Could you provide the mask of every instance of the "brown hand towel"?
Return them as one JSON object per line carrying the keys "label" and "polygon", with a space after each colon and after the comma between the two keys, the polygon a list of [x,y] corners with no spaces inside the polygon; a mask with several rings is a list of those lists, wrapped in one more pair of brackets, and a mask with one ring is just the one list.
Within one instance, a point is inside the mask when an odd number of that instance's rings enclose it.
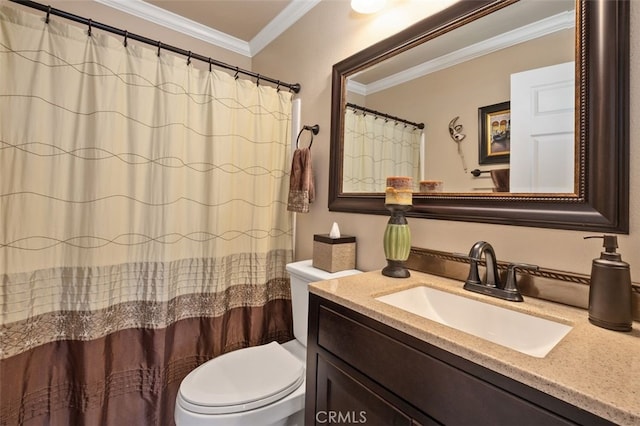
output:
{"label": "brown hand towel", "polygon": [[315,186],[314,184],[310,148],[301,148],[295,150],[293,155],[290,179],[290,187],[288,201],[288,211],[303,213],[309,212],[309,204],[315,199]]}
{"label": "brown hand towel", "polygon": [[496,169],[491,171],[491,177],[493,181],[495,187],[493,192],[509,192],[510,169]]}

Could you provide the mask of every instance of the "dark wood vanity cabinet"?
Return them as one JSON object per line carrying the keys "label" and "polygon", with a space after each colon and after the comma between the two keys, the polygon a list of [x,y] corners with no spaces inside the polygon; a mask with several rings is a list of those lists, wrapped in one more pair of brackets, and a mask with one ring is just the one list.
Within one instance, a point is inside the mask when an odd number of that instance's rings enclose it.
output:
{"label": "dark wood vanity cabinet", "polygon": [[461,357],[450,353],[311,293],[309,307],[309,329],[307,349],[307,362],[306,425],[324,424],[413,425],[484,425],[535,426],[584,424],[588,425],[613,424],[606,420]]}

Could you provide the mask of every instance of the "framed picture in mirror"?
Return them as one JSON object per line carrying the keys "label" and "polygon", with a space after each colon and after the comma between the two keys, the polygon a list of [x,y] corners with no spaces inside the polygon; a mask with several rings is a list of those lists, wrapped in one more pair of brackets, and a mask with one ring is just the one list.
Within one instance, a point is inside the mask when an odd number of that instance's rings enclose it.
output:
{"label": "framed picture in mirror", "polygon": [[479,121],[478,125],[479,131],[479,164],[509,163],[511,122],[510,105],[510,101],[500,103],[478,108]]}

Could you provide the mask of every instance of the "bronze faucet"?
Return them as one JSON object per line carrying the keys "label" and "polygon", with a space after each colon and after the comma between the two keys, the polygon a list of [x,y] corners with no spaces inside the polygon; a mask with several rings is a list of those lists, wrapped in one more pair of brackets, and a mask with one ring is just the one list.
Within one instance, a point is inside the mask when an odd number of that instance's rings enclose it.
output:
{"label": "bronze faucet", "polygon": [[[520,263],[512,263],[508,265],[506,284],[502,285],[500,280],[495,252],[493,248],[488,242],[482,241],[478,241],[472,247],[469,253],[470,265],[469,275],[463,287],[463,289],[511,301],[518,301],[520,302],[524,300],[517,287],[516,276],[516,269],[526,269],[537,270],[539,266]],[[486,276],[484,284],[480,277],[478,266],[482,261],[483,254],[484,255],[486,267]]]}

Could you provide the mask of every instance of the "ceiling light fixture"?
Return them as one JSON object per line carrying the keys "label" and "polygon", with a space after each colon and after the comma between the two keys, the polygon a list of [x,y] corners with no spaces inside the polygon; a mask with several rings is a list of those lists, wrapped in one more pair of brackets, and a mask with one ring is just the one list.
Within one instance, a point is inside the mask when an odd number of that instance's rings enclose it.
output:
{"label": "ceiling light fixture", "polygon": [[358,13],[365,14],[370,14],[378,12],[385,6],[386,0],[351,0],[351,6],[354,11]]}

